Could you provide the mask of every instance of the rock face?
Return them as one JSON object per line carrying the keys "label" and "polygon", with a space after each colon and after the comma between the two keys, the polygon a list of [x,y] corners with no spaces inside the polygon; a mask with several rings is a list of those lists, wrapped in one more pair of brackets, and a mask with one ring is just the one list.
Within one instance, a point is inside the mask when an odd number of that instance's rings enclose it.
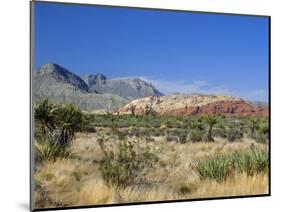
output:
{"label": "rock face", "polygon": [[228,115],[259,115],[263,116],[268,115],[268,106],[255,106],[243,100],[244,99],[229,96],[207,95],[195,95],[176,94],[172,95],[158,97],[152,96],[141,99],[135,100],[126,105],[118,111],[121,113],[125,113],[129,114],[132,113],[132,109],[133,107],[136,114],[145,114],[146,108],[151,108],[159,114],[180,115],[201,115],[205,114]]}
{"label": "rock face", "polygon": [[131,79],[115,79],[109,80],[102,74],[99,74],[95,75],[88,75],[84,77],[84,79],[87,84],[89,88],[90,92],[97,92],[102,94],[107,93],[114,94],[131,101],[131,100],[149,96],[162,96],[163,94],[154,88],[154,86],[142,80],[137,78]]}
{"label": "rock face", "polygon": [[89,85],[91,86],[89,87],[94,87],[96,85],[102,85],[106,83],[106,76],[102,74],[96,74],[98,75],[89,74],[91,75],[86,75],[88,76],[84,77],[85,82]]}
{"label": "rock face", "polygon": [[83,110],[89,111],[101,109],[107,110],[111,110],[122,106],[129,101],[117,95],[111,94],[99,94],[94,92],[90,93],[88,85],[78,76],[64,68],[56,64],[47,64],[42,66],[41,66],[39,70],[34,73],[34,79],[33,88],[35,101],[44,98],[48,98],[52,101],[60,103],[70,103],[75,104]]}
{"label": "rock face", "polygon": [[[54,83],[60,83],[69,84],[69,85],[74,87],[82,92],[88,92],[89,89],[87,84],[78,76],[74,74],[66,69],[56,64],[45,64],[40,67],[39,71],[35,73],[35,79],[37,83],[35,84],[38,86],[43,83],[47,81],[50,81]],[[52,86],[52,84],[49,85]]]}
{"label": "rock face", "polygon": [[133,99],[140,98],[152,95],[163,95],[152,86],[153,85],[147,83],[142,80],[138,79],[106,80],[108,79],[103,74],[89,75],[83,79],[77,75],[57,64],[45,64],[40,67],[39,70],[34,73],[34,79],[33,88],[35,100],[46,98],[59,103],[72,103],[78,105],[83,110],[89,111],[100,110],[111,110],[119,108],[123,106],[131,100]]}
{"label": "rock face", "polygon": [[205,114],[222,115],[239,115],[244,116],[255,115],[264,116],[268,115],[268,107],[262,107],[264,108],[256,107],[255,107],[246,102],[242,100],[243,101],[220,101],[201,106],[190,107],[177,109],[178,110],[173,110],[166,112],[166,114],[179,115],[184,115],[188,114],[195,115]]}

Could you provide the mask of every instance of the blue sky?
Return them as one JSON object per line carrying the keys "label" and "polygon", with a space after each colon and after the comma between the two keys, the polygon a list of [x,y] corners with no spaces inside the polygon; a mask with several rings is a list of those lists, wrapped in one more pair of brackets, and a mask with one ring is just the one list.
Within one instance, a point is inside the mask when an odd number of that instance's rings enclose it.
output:
{"label": "blue sky", "polygon": [[251,100],[267,101],[268,97],[268,19],[264,17],[236,16],[180,12],[171,12],[151,10],[99,7],[76,5],[69,5],[50,3],[36,3],[35,4],[35,65],[37,69],[44,63],[56,63],[81,76],[92,73],[102,73],[110,78],[131,77],[139,77],[153,83],[157,89],[166,94],[175,92],[224,94],[238,96]]}

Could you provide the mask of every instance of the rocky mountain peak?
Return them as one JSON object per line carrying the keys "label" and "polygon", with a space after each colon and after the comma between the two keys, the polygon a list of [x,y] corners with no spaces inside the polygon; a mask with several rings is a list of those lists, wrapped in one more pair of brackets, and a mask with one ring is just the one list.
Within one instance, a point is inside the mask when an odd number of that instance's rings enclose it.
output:
{"label": "rocky mountain peak", "polygon": [[101,85],[105,84],[107,79],[106,76],[100,73],[96,74],[91,74],[87,76],[84,78],[86,82],[89,86],[94,85],[100,84]]}
{"label": "rocky mountain peak", "polygon": [[57,82],[61,82],[67,84],[69,84],[82,91],[87,92],[88,92],[89,89],[87,84],[77,75],[71,72],[65,68],[57,64],[52,63],[48,63],[41,66],[35,75],[35,79],[36,77],[37,81],[44,80],[50,79],[51,81],[54,80]]}

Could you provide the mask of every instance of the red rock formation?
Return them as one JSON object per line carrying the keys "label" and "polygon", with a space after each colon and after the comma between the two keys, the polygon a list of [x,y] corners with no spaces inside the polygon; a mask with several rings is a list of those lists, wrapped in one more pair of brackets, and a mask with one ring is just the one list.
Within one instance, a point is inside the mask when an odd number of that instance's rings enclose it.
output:
{"label": "red rock formation", "polygon": [[212,103],[201,106],[195,106],[180,108],[175,110],[167,111],[163,114],[178,115],[201,115],[205,114],[224,115],[238,115],[247,116],[256,115],[267,116],[269,112],[267,106],[261,107],[255,107],[244,101],[220,101]]}

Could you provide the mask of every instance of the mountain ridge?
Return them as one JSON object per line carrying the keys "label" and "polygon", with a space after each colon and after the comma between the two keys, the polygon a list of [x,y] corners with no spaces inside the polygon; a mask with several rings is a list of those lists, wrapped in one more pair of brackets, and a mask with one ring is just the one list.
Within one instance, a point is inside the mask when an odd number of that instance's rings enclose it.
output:
{"label": "mountain ridge", "polygon": [[[46,98],[59,103],[70,103],[77,104],[82,109],[88,111],[99,110],[101,109],[110,110],[118,108],[124,105],[133,99],[151,95],[160,95],[161,93],[142,80],[137,82],[131,80],[123,81],[117,81],[117,83],[111,83],[110,89],[104,86],[93,89],[88,85],[89,81],[85,82],[84,79],[65,68],[57,64],[49,63],[41,66],[34,74],[34,88],[33,86],[35,100]],[[106,85],[106,77],[102,74],[98,74],[93,77],[90,85],[94,84],[101,85]],[[141,85],[137,84],[141,81]],[[111,82],[115,80],[108,80]],[[110,92],[111,90],[115,92]]]}
{"label": "mountain ridge", "polygon": [[95,75],[91,74],[84,77],[83,78],[85,82],[86,82],[88,86],[90,91],[96,91],[99,93],[109,93],[117,95],[129,100],[131,100],[144,97],[153,95],[158,96],[162,96],[163,94],[159,91],[150,83],[148,83],[143,80],[139,78],[117,79],[107,79],[105,75],[101,74],[97,74]]}
{"label": "mountain ridge", "polygon": [[129,114],[134,106],[136,114],[145,114],[148,108],[155,113],[161,114],[180,115],[215,114],[234,115],[267,115],[269,109],[266,103],[254,101],[247,101],[241,98],[237,97],[222,95],[194,94],[173,93],[175,94],[164,95],[151,84],[141,79],[137,78],[108,79],[104,74],[100,73],[87,75],[82,78],[69,70],[57,64],[43,64],[34,74],[34,88],[33,86],[35,100],[46,98],[59,103],[71,103],[75,104],[85,111],[113,112],[114,111],[123,114]]}

